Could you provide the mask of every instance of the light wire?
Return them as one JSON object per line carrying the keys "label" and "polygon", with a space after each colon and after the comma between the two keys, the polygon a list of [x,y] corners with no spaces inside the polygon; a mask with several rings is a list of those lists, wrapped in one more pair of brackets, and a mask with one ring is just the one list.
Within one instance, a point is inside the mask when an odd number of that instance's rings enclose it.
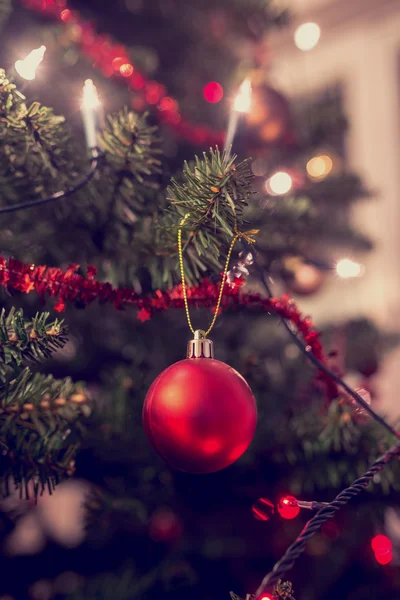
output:
{"label": "light wire", "polygon": [[48,197],[42,198],[8,206],[0,207],[0,214],[13,212],[41,205],[68,197],[85,187],[93,178],[97,170],[103,155],[98,148],[92,148],[91,151],[92,156],[90,160],[91,166],[87,174],[78,182],[75,185],[63,190],[56,192]]}

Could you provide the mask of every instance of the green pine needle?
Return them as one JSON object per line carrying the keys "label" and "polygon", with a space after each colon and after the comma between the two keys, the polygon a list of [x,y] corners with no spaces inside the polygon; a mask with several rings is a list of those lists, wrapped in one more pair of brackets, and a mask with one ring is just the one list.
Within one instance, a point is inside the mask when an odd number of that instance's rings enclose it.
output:
{"label": "green pine needle", "polygon": [[52,353],[63,347],[66,341],[66,335],[67,331],[62,321],[56,320],[48,323],[49,313],[37,313],[31,322],[24,322],[23,311],[12,308],[8,313],[3,308],[0,314],[0,383],[5,383],[7,373],[19,367],[25,362],[38,362],[49,358]]}

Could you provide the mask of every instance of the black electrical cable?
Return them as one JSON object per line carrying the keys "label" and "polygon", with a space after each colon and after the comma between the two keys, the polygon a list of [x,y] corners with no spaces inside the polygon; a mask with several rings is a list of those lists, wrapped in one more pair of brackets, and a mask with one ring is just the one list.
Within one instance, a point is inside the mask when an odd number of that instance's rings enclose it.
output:
{"label": "black electrical cable", "polygon": [[[256,598],[262,598],[263,594],[274,592],[276,584],[293,567],[294,563],[304,550],[307,542],[316,534],[327,520],[332,519],[338,510],[367,487],[369,483],[380,470],[395,456],[400,455],[400,443],[398,443],[378,458],[364,475],[353,482],[351,486],[340,492],[336,498],[318,511],[316,515],[309,520],[301,533],[288,549],[284,555],[274,566],[272,570],[264,578],[256,593]],[[379,423],[400,441],[400,433],[393,428],[384,418],[377,414],[361,396],[351,388],[337,375],[316,358],[307,348],[292,329],[285,318],[281,317],[282,322],[290,335],[307,358],[318,368],[326,374],[340,386]],[[268,283],[263,269],[254,256],[254,262],[261,282],[269,297],[274,297]]]}
{"label": "black electrical cable", "polygon": [[335,499],[320,510],[308,521],[300,535],[297,538],[289,547],[284,555],[274,566],[271,572],[266,575],[263,580],[256,593],[256,598],[262,598],[263,593],[272,593],[277,582],[293,567],[294,563],[304,550],[306,544],[320,529],[324,523],[335,516],[336,512],[367,487],[377,473],[395,456],[400,454],[400,443],[398,443],[387,451],[379,458],[378,458],[364,475],[353,482],[351,486],[343,490],[337,495]]}
{"label": "black electrical cable", "polygon": [[73,186],[64,190],[56,192],[50,196],[43,198],[3,207],[0,207],[0,214],[4,213],[8,213],[41,205],[68,197],[85,187],[93,178],[99,166],[102,154],[98,148],[92,148],[91,150],[92,156],[90,160],[90,169],[83,179],[81,180]]}

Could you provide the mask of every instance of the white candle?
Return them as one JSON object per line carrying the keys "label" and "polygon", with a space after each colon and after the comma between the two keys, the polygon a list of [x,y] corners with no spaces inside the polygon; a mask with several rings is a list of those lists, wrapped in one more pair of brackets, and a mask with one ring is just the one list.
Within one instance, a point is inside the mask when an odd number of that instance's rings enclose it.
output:
{"label": "white candle", "polygon": [[96,87],[91,79],[86,79],[83,89],[83,99],[81,109],[84,127],[87,146],[90,149],[97,147],[97,126],[99,118],[99,110],[101,106],[98,96]]}
{"label": "white candle", "polygon": [[249,113],[251,106],[251,99],[252,93],[251,80],[247,77],[242,83],[239,88],[229,119],[225,141],[224,150],[225,152],[229,152],[232,145],[239,121],[240,113]]}

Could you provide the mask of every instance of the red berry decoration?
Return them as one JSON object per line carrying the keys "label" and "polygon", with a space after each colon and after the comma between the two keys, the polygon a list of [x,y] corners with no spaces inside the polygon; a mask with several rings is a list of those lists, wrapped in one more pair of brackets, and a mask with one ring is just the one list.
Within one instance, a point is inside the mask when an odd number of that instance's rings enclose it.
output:
{"label": "red berry decoration", "polygon": [[187,359],[174,364],[162,372],[153,383],[146,396],[143,409],[143,423],[146,434],[153,447],[172,468],[193,473],[209,473],[218,471],[232,464],[244,453],[251,443],[256,428],[257,412],[255,400],[251,390],[244,378],[230,366],[213,358],[213,343],[205,338],[203,331],[196,331],[194,340],[189,342]]}

